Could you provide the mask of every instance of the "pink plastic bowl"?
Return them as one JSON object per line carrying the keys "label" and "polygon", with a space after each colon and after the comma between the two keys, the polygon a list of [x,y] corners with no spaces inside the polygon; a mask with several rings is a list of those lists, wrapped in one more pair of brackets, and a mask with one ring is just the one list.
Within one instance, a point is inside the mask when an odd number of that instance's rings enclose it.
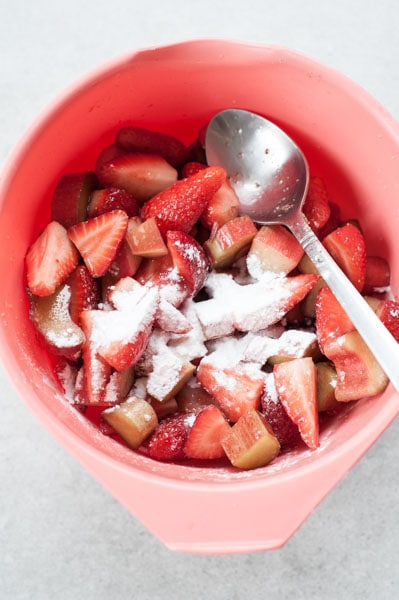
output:
{"label": "pink plastic bowl", "polygon": [[138,52],[111,63],[90,75],[49,108],[28,133],[9,159],[1,181],[0,238],[6,251],[0,252],[0,343],[2,363],[21,398],[62,445],[124,505],[170,548],[192,552],[227,553],[271,549],[283,545],[320,501],[348,471],[399,413],[399,398],[391,386],[379,397],[358,403],[323,430],[320,450],[283,455],[268,467],[251,472],[240,473],[228,468],[205,468],[158,463],[137,454],[101,434],[63,400],[52,376],[49,359],[38,343],[29,320],[24,284],[24,256],[29,245],[49,218],[50,195],[58,178],[66,172],[93,168],[99,149],[112,142],[116,129],[128,121],[180,136],[185,142],[192,142],[200,128],[215,112],[228,107],[239,107],[264,114],[287,130],[305,150],[313,174],[324,176],[332,198],[341,205],[345,216],[360,218],[371,252],[383,253],[391,264],[393,290],[398,290],[399,259],[398,212],[399,176],[399,126],[368,94],[343,76],[306,57],[283,48],[213,40],[191,42]]}

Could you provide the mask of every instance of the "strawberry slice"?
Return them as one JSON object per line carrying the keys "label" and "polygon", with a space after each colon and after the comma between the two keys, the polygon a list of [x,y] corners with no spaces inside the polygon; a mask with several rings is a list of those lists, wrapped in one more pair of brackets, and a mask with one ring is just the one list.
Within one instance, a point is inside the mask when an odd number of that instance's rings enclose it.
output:
{"label": "strawberry slice", "polygon": [[344,272],[356,288],[360,291],[364,288],[366,269],[366,249],[364,236],[357,226],[349,222],[343,226],[336,229],[326,236],[323,240],[324,246]]}
{"label": "strawberry slice", "polygon": [[138,153],[125,153],[127,154],[117,155],[109,161],[101,162],[97,170],[97,175],[101,185],[104,187],[113,187],[122,188],[132,195],[140,203],[144,202],[156,194],[172,185],[177,179],[177,171],[163,158],[159,155]]}
{"label": "strawberry slice", "polygon": [[187,440],[184,449],[186,456],[193,459],[214,459],[223,457],[225,453],[221,443],[222,438],[230,431],[230,427],[223,414],[217,406],[210,404],[201,410],[197,416],[189,432]]}
{"label": "strawberry slice", "polygon": [[319,177],[310,177],[309,186],[303,209],[304,213],[313,229],[318,230],[326,225],[331,215],[331,209],[327,190],[324,181]]}
{"label": "strawberry slice", "polygon": [[156,287],[159,291],[162,300],[171,303],[174,307],[178,307],[191,295],[186,281],[173,265],[172,259],[169,253],[167,255],[153,259],[144,259],[137,272],[134,277],[142,284],[147,284]]}
{"label": "strawberry slice", "polygon": [[92,193],[88,207],[87,216],[90,218],[97,216],[105,212],[118,209],[124,210],[129,217],[133,217],[139,214],[140,210],[139,206],[134,197],[125,190],[111,187],[96,190]]}
{"label": "strawberry slice", "polygon": [[335,340],[342,335],[355,329],[352,323],[333,293],[328,287],[322,287],[318,293],[316,301],[316,329],[319,346],[323,353],[326,347],[330,341]]}
{"label": "strawberry slice", "polygon": [[91,406],[92,405],[102,405],[106,404],[104,398],[107,385],[111,375],[112,369],[110,365],[103,359],[98,354],[96,345],[92,341],[92,337],[95,325],[94,314],[101,311],[86,310],[82,312],[80,318],[81,326],[85,335],[85,341],[82,348],[83,366],[79,373],[75,388],[75,403]]}
{"label": "strawberry slice", "polygon": [[134,364],[139,360],[145,349],[153,326],[158,304],[158,295],[156,289],[146,289],[144,296],[140,289],[137,295],[138,303],[132,303],[134,307],[124,310],[110,310],[106,311],[98,310],[86,311],[82,314],[90,313],[92,324],[90,335],[90,340],[99,356],[118,371],[126,369]]}
{"label": "strawberry slice", "polygon": [[77,224],[68,229],[68,236],[78,249],[90,273],[94,277],[100,277],[106,272],[114,259],[126,232],[128,221],[128,216],[123,210],[114,210]]}
{"label": "strawberry slice", "polygon": [[296,267],[303,256],[304,252],[301,246],[294,236],[284,227],[280,225],[266,225],[259,229],[252,241],[250,249],[247,255],[247,265],[249,273],[255,278],[260,278],[264,272],[272,272],[285,275],[292,271]]}
{"label": "strawberry slice", "polygon": [[139,450],[156,460],[165,461],[181,460],[187,458],[184,450],[189,432],[193,419],[192,415],[184,413],[176,413],[162,420],[154,432],[142,445]]}
{"label": "strawberry slice", "polygon": [[70,296],[69,311],[72,319],[76,324],[80,325],[80,316],[82,311],[97,308],[100,301],[100,290],[97,282],[90,274],[86,266],[81,264],[79,264],[68,278],[66,282],[70,289]]}
{"label": "strawberry slice", "polygon": [[364,294],[383,292],[387,291],[390,285],[390,267],[385,258],[378,256],[367,256],[366,265],[365,280],[362,292]]}
{"label": "strawberry slice", "polygon": [[122,128],[117,132],[116,139],[116,145],[127,151],[143,152],[162,155],[161,156],[166,160],[175,168],[179,168],[188,159],[188,150],[185,144],[175,137],[164,133],[143,128],[136,126],[127,126]]}
{"label": "strawberry slice", "polygon": [[376,309],[376,313],[377,315],[385,326],[399,343],[399,302],[392,300],[382,300],[378,302]]}
{"label": "strawberry slice", "polygon": [[291,420],[277,394],[275,387],[274,378],[273,374],[268,374],[264,392],[261,399],[261,412],[271,427],[280,444],[282,450],[291,449],[299,445],[301,438],[298,428],[295,423]]}
{"label": "strawberry slice", "polygon": [[202,287],[206,278],[209,267],[209,262],[206,254],[201,245],[190,235],[182,231],[168,231],[166,234],[167,246],[174,265],[180,274],[186,281],[191,294],[195,296]]}
{"label": "strawberry slice", "polygon": [[97,184],[97,179],[94,172],[83,172],[64,175],[57,184],[52,198],[51,211],[51,219],[57,221],[67,228],[77,223],[87,219],[87,209],[91,195]]}
{"label": "strawberry slice", "polygon": [[225,180],[227,175],[222,167],[207,167],[198,173],[178,181],[167,189],[156,195],[145,203],[142,209],[142,218],[155,217],[159,228],[164,236],[168,230],[180,230],[188,233],[197,221],[209,201]]}
{"label": "strawberry slice", "polygon": [[64,282],[77,265],[79,258],[78,252],[68,237],[67,231],[61,224],[56,221],[51,221],[30,247],[26,256],[27,283],[29,288],[32,293],[38,296],[47,296],[53,293],[60,284]]}
{"label": "strawberry slice", "polygon": [[278,396],[291,420],[297,425],[303,440],[308,447],[313,450],[319,447],[319,428],[317,402],[317,373],[315,365],[310,357],[296,359],[275,365],[273,371],[275,379],[275,383]]}
{"label": "strawberry slice", "polygon": [[204,360],[200,364],[197,371],[197,378],[199,382],[213,398],[226,416],[231,422],[235,422],[250,408],[259,408],[260,401],[264,386],[264,378],[261,373],[248,373],[244,369],[240,370],[239,367],[229,368],[219,368]]}
{"label": "strawberry slice", "polygon": [[[207,229],[212,231],[215,227],[219,228],[232,219],[238,217],[240,204],[237,196],[229,181],[226,180],[215,193],[209,201],[200,218],[202,223]],[[182,170],[182,177],[185,178],[193,175],[204,169],[207,165],[202,163],[193,161],[185,164]]]}
{"label": "strawberry slice", "polygon": [[111,264],[105,276],[110,282],[115,282],[124,277],[133,276],[139,268],[142,261],[142,257],[133,254],[126,239],[123,239]]}

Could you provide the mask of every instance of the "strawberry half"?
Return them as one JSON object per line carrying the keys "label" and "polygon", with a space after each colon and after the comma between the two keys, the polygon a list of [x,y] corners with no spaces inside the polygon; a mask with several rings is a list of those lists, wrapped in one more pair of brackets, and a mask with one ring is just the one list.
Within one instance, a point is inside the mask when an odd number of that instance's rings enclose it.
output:
{"label": "strawberry half", "polygon": [[187,440],[184,449],[186,456],[193,459],[214,459],[223,457],[225,453],[221,443],[222,438],[230,431],[230,427],[223,414],[217,406],[210,404],[201,410],[197,416],[189,432]]}
{"label": "strawberry half", "polygon": [[197,378],[199,382],[213,398],[227,417],[232,422],[236,422],[248,409],[253,408],[258,409],[264,386],[264,379],[261,373],[255,375],[249,374],[237,368],[219,368],[203,360],[199,366],[197,372]]}
{"label": "strawberry half", "polygon": [[318,230],[326,225],[330,217],[331,211],[328,195],[324,181],[319,177],[310,177],[309,186],[303,208],[304,213],[313,229]]}
{"label": "strawberry half", "polygon": [[363,289],[365,281],[366,271],[366,249],[364,237],[362,233],[356,225],[348,222],[343,226],[336,229],[326,236],[323,240],[323,244],[328,251],[350,280],[359,291]]}
{"label": "strawberry half", "polygon": [[120,209],[125,211],[129,217],[133,217],[139,214],[140,210],[139,206],[134,197],[123,189],[115,188],[106,188],[96,190],[92,193],[88,209],[88,217],[91,218],[112,210]]}
{"label": "strawberry half", "polygon": [[181,460],[187,458],[184,450],[191,425],[193,419],[192,415],[184,413],[176,413],[162,420],[154,432],[144,443],[139,449],[152,458],[157,460],[164,461]]}
{"label": "strawberry half", "polygon": [[94,172],[83,172],[64,175],[58,182],[53,195],[51,206],[51,219],[57,221],[67,228],[77,223],[87,219],[87,209],[91,195],[97,184],[97,179]]}
{"label": "strawberry half", "polygon": [[70,289],[70,296],[69,311],[72,319],[76,324],[80,325],[80,315],[82,311],[97,308],[100,301],[100,292],[98,283],[90,274],[86,266],[81,264],[74,269],[74,270],[68,278],[66,282]]}
{"label": "strawberry half", "polygon": [[173,262],[174,266],[186,281],[191,294],[195,296],[202,287],[206,278],[209,267],[209,261],[205,252],[201,245],[190,235],[182,231],[168,231],[166,234],[167,246]]}
{"label": "strawberry half", "polygon": [[297,425],[303,440],[308,447],[313,450],[319,447],[319,427],[317,403],[317,373],[315,365],[310,357],[296,359],[275,365],[273,371],[275,379],[275,383],[278,396],[291,420]]}
{"label": "strawberry half", "polygon": [[100,277],[106,272],[114,259],[126,232],[128,221],[128,216],[123,210],[114,210],[77,224],[68,229],[68,236],[78,249],[90,273],[94,277]]}
{"label": "strawberry half", "polygon": [[97,169],[97,175],[101,185],[104,187],[115,187],[124,189],[136,199],[140,203],[144,202],[156,194],[172,185],[177,179],[177,172],[165,159],[160,156],[155,154],[133,153],[125,153],[127,154],[118,155],[108,161],[101,162]]}
{"label": "strawberry half", "polygon": [[175,137],[164,133],[135,126],[122,127],[117,133],[116,138],[116,145],[127,151],[146,152],[160,155],[176,168],[180,167],[188,159],[188,150],[185,144]]}
{"label": "strawberry half", "polygon": [[167,189],[154,196],[144,204],[141,215],[143,219],[154,217],[162,234],[166,235],[167,230],[180,230],[188,233],[192,228],[205,208],[208,202],[226,179],[226,171],[220,167],[208,167],[187,178],[178,181]]}
{"label": "strawberry half", "polygon": [[318,293],[316,301],[316,328],[318,341],[321,351],[324,352],[326,347],[330,341],[335,340],[342,335],[355,329],[353,324],[331,290],[327,287],[322,287]]}
{"label": "strawberry half", "polygon": [[280,444],[282,450],[293,448],[299,444],[301,440],[300,434],[298,428],[288,415],[282,403],[278,397],[275,389],[273,373],[268,376],[264,392],[261,399],[261,411],[267,421],[271,427]]}
{"label": "strawberry half", "polygon": [[66,230],[61,224],[56,221],[51,221],[30,247],[26,256],[27,283],[29,288],[32,293],[38,296],[47,296],[53,293],[60,284],[64,282],[77,265],[79,258],[78,252],[70,240]]}

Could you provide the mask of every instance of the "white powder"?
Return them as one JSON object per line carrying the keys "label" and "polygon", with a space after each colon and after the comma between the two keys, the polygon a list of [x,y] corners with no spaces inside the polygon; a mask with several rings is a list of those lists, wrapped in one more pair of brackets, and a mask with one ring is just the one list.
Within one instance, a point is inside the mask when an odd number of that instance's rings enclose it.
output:
{"label": "white powder", "polygon": [[184,366],[184,361],[166,347],[165,347],[156,354],[153,361],[153,368],[148,378],[147,387],[147,392],[159,401],[163,401],[164,399],[178,383],[180,379],[181,372]]}

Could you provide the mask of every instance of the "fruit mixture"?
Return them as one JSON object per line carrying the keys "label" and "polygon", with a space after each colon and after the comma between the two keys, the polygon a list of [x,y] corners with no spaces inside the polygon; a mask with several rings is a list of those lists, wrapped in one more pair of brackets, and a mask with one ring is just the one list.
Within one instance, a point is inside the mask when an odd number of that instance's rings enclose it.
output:
{"label": "fruit mixture", "polygon": [[[30,247],[25,258],[31,320],[47,349],[56,357],[56,374],[66,398],[107,434],[139,452],[159,461],[214,461],[219,458],[241,470],[265,466],[282,452],[295,448],[317,449],[323,415],[334,413],[350,402],[381,393],[389,382],[362,339],[291,233],[281,225],[259,226],[239,213],[239,202],[221,167],[207,165],[203,146],[204,128],[190,147],[170,135],[128,125],[117,132],[115,143],[101,151],[93,171],[65,174],[56,185],[52,199],[50,221]],[[399,303],[389,297],[390,274],[387,262],[381,257],[369,255],[359,222],[341,220],[338,207],[330,201],[323,179],[312,176],[304,208],[308,221],[327,249],[398,341],[399,337]]]}

